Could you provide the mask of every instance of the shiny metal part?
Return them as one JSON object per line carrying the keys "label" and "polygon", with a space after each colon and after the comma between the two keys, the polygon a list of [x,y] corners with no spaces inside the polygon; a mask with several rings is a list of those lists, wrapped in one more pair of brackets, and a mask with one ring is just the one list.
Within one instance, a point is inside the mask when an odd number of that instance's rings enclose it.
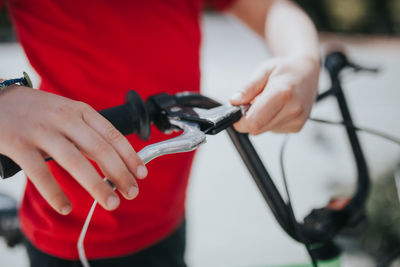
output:
{"label": "shiny metal part", "polygon": [[241,110],[241,106],[222,105],[211,109],[193,108],[193,109],[199,117],[200,118],[208,121],[216,125],[221,121],[227,118],[239,110]]}
{"label": "shiny metal part", "polygon": [[[177,117],[171,118],[170,116],[169,122],[174,126],[184,131],[180,136],[157,143],[147,146],[137,153],[145,164],[158,157],[168,154],[193,151],[202,144],[206,142],[206,134],[200,130],[199,124],[183,120],[181,120]],[[246,108],[239,106],[223,105],[211,109],[193,108],[193,111],[197,114],[200,119],[203,119],[214,125],[215,125],[229,117],[233,114],[241,110],[242,114],[245,112]],[[180,110],[171,110],[174,112],[178,112]]]}
{"label": "shiny metal part", "polygon": [[168,154],[193,151],[202,144],[206,142],[206,135],[202,132],[197,124],[178,120],[174,119],[170,119],[170,124],[183,130],[183,132],[180,136],[147,146],[138,152],[138,156],[142,159],[143,163],[146,164],[152,160],[160,156]]}

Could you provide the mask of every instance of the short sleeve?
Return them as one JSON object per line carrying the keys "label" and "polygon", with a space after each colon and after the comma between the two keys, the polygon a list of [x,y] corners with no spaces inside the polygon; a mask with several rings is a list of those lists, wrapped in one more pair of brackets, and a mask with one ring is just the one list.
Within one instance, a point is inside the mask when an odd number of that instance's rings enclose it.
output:
{"label": "short sleeve", "polygon": [[236,0],[205,0],[205,4],[206,8],[209,8],[218,11],[222,12],[223,11],[230,7]]}

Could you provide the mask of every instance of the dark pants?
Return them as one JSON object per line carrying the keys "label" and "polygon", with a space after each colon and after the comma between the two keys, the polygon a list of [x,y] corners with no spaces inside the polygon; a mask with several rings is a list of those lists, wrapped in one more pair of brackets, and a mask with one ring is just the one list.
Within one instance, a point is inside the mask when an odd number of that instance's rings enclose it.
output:
{"label": "dark pants", "polygon": [[[187,267],[184,261],[185,239],[185,223],[183,223],[176,231],[166,238],[153,246],[139,252],[129,255],[121,257],[96,260],[91,260],[90,263],[91,267],[106,267],[104,266],[121,267]],[[80,261],[72,261],[59,258],[46,254],[33,246],[30,242],[26,240],[26,246],[31,265],[31,267],[82,267]]]}

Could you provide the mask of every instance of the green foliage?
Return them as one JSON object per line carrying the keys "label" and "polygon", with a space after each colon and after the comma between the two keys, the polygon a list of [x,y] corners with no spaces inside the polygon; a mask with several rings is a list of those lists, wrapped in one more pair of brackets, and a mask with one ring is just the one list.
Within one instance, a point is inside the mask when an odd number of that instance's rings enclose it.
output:
{"label": "green foliage", "polygon": [[369,219],[368,226],[360,241],[362,246],[367,251],[378,258],[381,258],[400,248],[400,206],[398,193],[394,178],[393,172],[390,172],[389,174],[381,178],[373,184],[373,185],[367,207]]}
{"label": "green foliage", "polygon": [[[362,230],[362,232],[356,231],[348,231],[340,236],[341,247],[348,251],[362,251],[366,253],[382,264],[386,260],[398,258],[400,255],[400,205],[393,169],[385,175],[373,182],[367,204],[367,224],[357,230]],[[390,266],[387,264],[377,266]]]}
{"label": "green foliage", "polygon": [[13,33],[12,27],[7,13],[5,8],[0,9],[0,42],[3,41],[13,41],[15,40],[15,36]]}
{"label": "green foliage", "polygon": [[361,33],[400,34],[400,0],[294,0],[309,13],[321,31],[336,32]]}
{"label": "green foliage", "polygon": [[[358,33],[367,33],[390,34],[400,35],[400,0],[294,0],[311,16],[320,31],[333,32]],[[6,12],[6,8],[3,8],[0,13],[0,41],[6,41],[15,40],[9,20]]]}

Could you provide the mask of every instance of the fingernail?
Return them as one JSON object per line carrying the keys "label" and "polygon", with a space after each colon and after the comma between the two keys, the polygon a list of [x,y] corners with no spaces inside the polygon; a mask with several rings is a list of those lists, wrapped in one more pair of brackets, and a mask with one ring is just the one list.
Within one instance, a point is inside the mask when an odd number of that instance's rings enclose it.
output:
{"label": "fingernail", "polygon": [[242,93],[240,92],[235,93],[234,95],[232,95],[230,99],[233,101],[240,101],[242,98]]}
{"label": "fingernail", "polygon": [[136,176],[137,178],[142,179],[146,177],[148,173],[148,172],[147,168],[143,165],[141,165],[137,167]]}
{"label": "fingernail", "polygon": [[72,209],[72,206],[70,205],[66,205],[61,209],[61,213],[64,215],[66,215],[70,213]]}
{"label": "fingernail", "polygon": [[138,194],[139,190],[138,191],[138,187],[132,186],[129,188],[127,193],[129,198],[131,199],[135,198]]}
{"label": "fingernail", "polygon": [[119,204],[119,198],[115,196],[109,196],[107,201],[107,205],[108,209],[111,209],[112,210],[116,208]]}

